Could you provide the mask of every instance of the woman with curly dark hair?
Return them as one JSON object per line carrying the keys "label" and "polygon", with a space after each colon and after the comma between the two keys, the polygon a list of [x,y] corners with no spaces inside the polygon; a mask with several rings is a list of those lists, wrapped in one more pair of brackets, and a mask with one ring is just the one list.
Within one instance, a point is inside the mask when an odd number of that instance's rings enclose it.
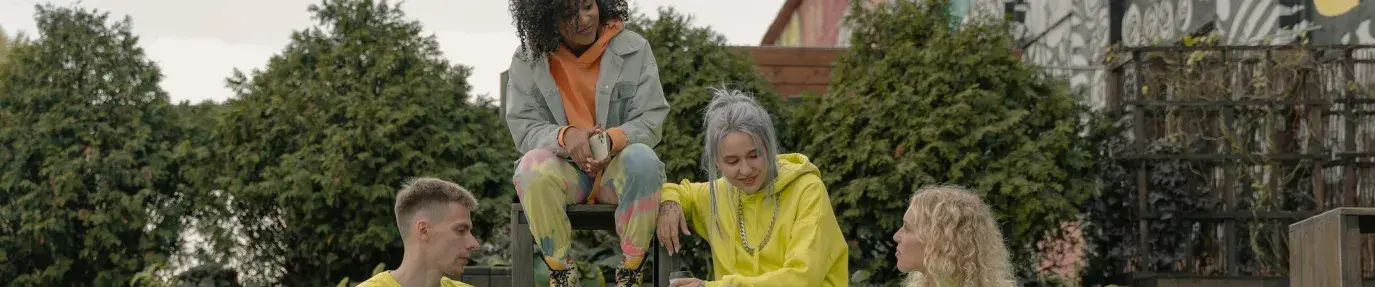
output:
{"label": "woman with curly dark hair", "polygon": [[660,82],[654,56],[648,43],[641,35],[624,29],[629,10],[625,0],[511,0],[510,9],[522,45],[516,52],[509,69],[504,106],[508,127],[522,157],[518,162],[513,180],[532,233],[550,270],[550,281],[552,286],[577,286],[577,273],[571,253],[571,227],[564,208],[571,204],[603,202],[617,204],[615,223],[624,257],[616,272],[616,280],[619,286],[639,286],[641,266],[655,229],[660,190],[664,181],[663,164],[652,149],[661,140],[661,126],[669,110]]}

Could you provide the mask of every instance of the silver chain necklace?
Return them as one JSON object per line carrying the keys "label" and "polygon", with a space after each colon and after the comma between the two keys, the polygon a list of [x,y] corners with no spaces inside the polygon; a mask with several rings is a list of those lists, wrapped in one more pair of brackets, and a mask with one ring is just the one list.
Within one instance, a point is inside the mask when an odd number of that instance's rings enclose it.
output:
{"label": "silver chain necklace", "polygon": [[744,248],[750,255],[754,255],[757,249],[762,249],[767,243],[771,237],[772,231],[778,215],[779,197],[773,195],[774,201],[773,215],[768,228],[761,242],[758,246],[753,248],[749,245],[746,233],[743,212],[743,193],[736,189],[738,203],[737,204],[737,212],[738,224],[740,231],[740,235],[741,243]]}

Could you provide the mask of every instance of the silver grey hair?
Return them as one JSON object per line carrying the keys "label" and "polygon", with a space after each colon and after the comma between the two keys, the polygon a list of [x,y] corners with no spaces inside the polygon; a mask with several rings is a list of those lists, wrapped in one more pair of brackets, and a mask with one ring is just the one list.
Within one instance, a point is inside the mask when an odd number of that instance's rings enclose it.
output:
{"label": "silver grey hair", "polygon": [[[717,180],[723,176],[715,161],[720,153],[720,143],[725,136],[733,132],[743,132],[750,135],[755,141],[756,148],[767,164],[764,182],[760,189],[769,196],[774,196],[774,182],[778,175],[777,157],[779,153],[776,132],[769,114],[752,96],[743,91],[721,87],[709,89],[713,95],[704,115],[705,141],[702,164],[710,181]],[[709,187],[713,219],[719,219],[716,183],[709,181]],[[717,225],[717,229],[721,229],[719,220],[713,220]]]}

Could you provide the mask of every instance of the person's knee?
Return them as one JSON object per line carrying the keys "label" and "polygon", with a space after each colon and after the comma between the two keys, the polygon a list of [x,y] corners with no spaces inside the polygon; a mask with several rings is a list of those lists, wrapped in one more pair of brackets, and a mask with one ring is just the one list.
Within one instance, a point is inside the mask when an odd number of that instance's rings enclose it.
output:
{"label": "person's knee", "polygon": [[547,167],[550,165],[561,163],[562,159],[556,155],[555,151],[548,149],[535,149],[524,154],[518,162],[517,168],[514,173],[513,180],[518,187],[524,186],[540,179],[546,179],[553,175],[541,171],[551,170]]}
{"label": "person's knee", "polygon": [[619,155],[624,160],[626,176],[641,179],[649,180],[660,185],[663,181],[663,164],[653,149],[647,145],[637,143],[629,145],[623,149]]}

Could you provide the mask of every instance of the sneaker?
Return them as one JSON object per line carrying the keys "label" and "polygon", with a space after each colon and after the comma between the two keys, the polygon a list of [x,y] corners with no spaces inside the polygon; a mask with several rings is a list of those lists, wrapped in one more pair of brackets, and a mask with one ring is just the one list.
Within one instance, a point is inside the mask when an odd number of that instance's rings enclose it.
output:
{"label": "sneaker", "polygon": [[617,282],[617,286],[622,287],[640,287],[642,280],[642,272],[638,270],[631,270],[624,267],[616,267],[615,280]]}
{"label": "sneaker", "polygon": [[550,287],[575,287],[579,286],[579,281],[580,275],[575,266],[569,265],[565,270],[551,270],[549,277]]}

